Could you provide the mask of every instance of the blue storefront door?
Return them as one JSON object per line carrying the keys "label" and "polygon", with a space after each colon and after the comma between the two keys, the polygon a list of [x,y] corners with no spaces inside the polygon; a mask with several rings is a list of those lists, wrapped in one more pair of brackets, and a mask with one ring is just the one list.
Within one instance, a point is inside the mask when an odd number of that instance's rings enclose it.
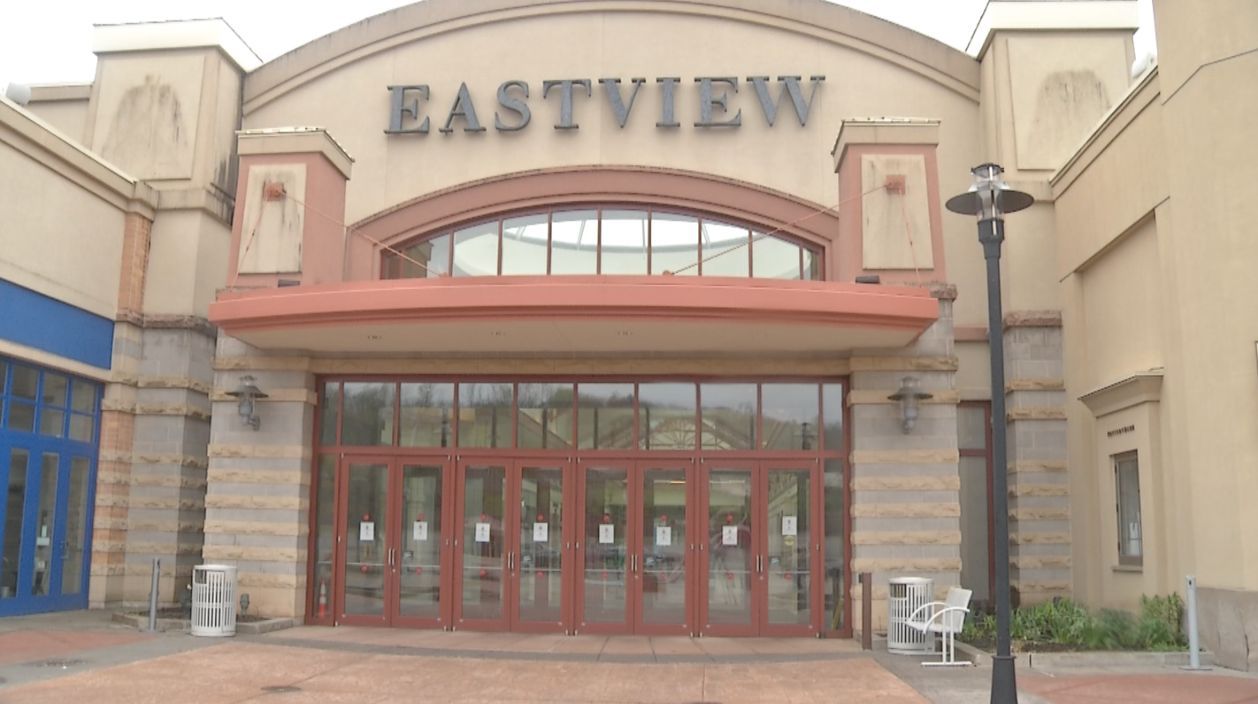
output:
{"label": "blue storefront door", "polygon": [[91,536],[94,476],[99,414],[99,384],[0,358],[0,616],[82,608],[86,608]]}

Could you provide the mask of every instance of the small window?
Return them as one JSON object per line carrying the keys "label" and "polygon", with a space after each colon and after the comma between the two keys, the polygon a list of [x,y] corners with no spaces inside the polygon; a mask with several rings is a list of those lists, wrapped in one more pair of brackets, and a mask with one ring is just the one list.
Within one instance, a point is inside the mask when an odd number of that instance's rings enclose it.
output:
{"label": "small window", "polygon": [[1143,562],[1140,485],[1137,454],[1133,452],[1114,456],[1116,483],[1118,534],[1118,550],[1119,564],[1140,566]]}

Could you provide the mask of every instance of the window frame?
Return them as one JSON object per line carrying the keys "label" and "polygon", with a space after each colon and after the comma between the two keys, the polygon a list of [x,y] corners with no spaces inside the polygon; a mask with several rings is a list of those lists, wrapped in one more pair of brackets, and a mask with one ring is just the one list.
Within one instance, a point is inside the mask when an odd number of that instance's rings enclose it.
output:
{"label": "window frame", "polygon": [[[575,202],[501,212],[489,217],[463,222],[389,244],[379,252],[378,278],[382,280],[400,279],[405,264],[397,253],[422,243],[450,236],[450,243],[446,253],[445,272],[434,277],[426,272],[421,276],[408,278],[430,278],[453,277],[453,263],[455,258],[454,233],[468,228],[496,223],[498,231],[498,259],[495,276],[503,276],[502,252],[504,244],[503,225],[506,220],[531,216],[545,216],[547,220],[546,273],[537,275],[554,276],[570,276],[570,274],[553,274],[554,216],[556,212],[595,211],[597,222],[595,268],[597,275],[603,275],[603,218],[606,211],[632,210],[646,213],[648,235],[646,244],[647,276],[662,276],[671,274],[652,274],[650,230],[656,215],[674,215],[696,219],[697,249],[693,275],[704,276],[703,223],[731,226],[749,231],[746,243],[736,248],[746,248],[747,274],[734,277],[782,281],[823,281],[826,276],[826,246],[805,239],[788,232],[745,221],[734,220],[697,210],[660,205],[610,202],[590,203]],[[768,278],[755,276],[754,243],[765,238],[781,240],[798,248],[798,266],[795,278]]]}
{"label": "window frame", "polygon": [[[1132,450],[1110,455],[1114,473],[1116,522],[1117,534],[1116,547],[1118,565],[1126,567],[1143,567],[1144,547],[1143,511],[1141,495],[1138,451]],[[1123,530],[1129,516],[1124,515],[1124,497],[1122,476],[1125,466],[1134,476],[1135,500],[1136,513],[1135,522],[1138,533],[1138,554],[1131,554],[1125,550],[1124,544],[1131,542]]]}

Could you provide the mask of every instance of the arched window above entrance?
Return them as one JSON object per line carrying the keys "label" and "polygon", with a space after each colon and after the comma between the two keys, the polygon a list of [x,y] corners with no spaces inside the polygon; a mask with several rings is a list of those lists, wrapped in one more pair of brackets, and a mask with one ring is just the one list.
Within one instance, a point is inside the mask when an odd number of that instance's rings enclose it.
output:
{"label": "arched window above entrance", "polygon": [[673,207],[659,209],[634,205],[584,203],[508,214],[422,235],[395,245],[383,254],[380,271],[383,279],[524,275],[640,275],[715,276],[815,280],[822,279],[822,251],[817,247],[756,226]]}

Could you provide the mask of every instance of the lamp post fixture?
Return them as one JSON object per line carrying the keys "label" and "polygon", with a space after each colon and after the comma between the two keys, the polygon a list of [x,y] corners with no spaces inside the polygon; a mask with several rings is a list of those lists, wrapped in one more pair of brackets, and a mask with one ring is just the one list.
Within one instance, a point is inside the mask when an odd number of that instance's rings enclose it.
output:
{"label": "lamp post fixture", "polygon": [[260,420],[255,412],[255,400],[268,398],[267,394],[260,389],[254,382],[254,376],[246,375],[240,378],[240,383],[236,389],[229,391],[227,395],[237,399],[238,407],[238,413],[244,425],[256,431],[260,428]]}
{"label": "lamp post fixture", "polygon": [[986,261],[990,356],[993,445],[993,492],[996,610],[996,651],[992,666],[991,704],[1017,704],[1015,664],[1011,651],[1010,620],[1009,532],[1008,517],[1005,386],[1000,268],[1001,245],[1004,239],[1004,214],[1026,209],[1035,201],[1031,195],[1010,188],[1002,178],[1003,169],[999,165],[987,163],[972,168],[973,184],[967,192],[950,198],[945,205],[949,211],[977,216],[978,235]]}

